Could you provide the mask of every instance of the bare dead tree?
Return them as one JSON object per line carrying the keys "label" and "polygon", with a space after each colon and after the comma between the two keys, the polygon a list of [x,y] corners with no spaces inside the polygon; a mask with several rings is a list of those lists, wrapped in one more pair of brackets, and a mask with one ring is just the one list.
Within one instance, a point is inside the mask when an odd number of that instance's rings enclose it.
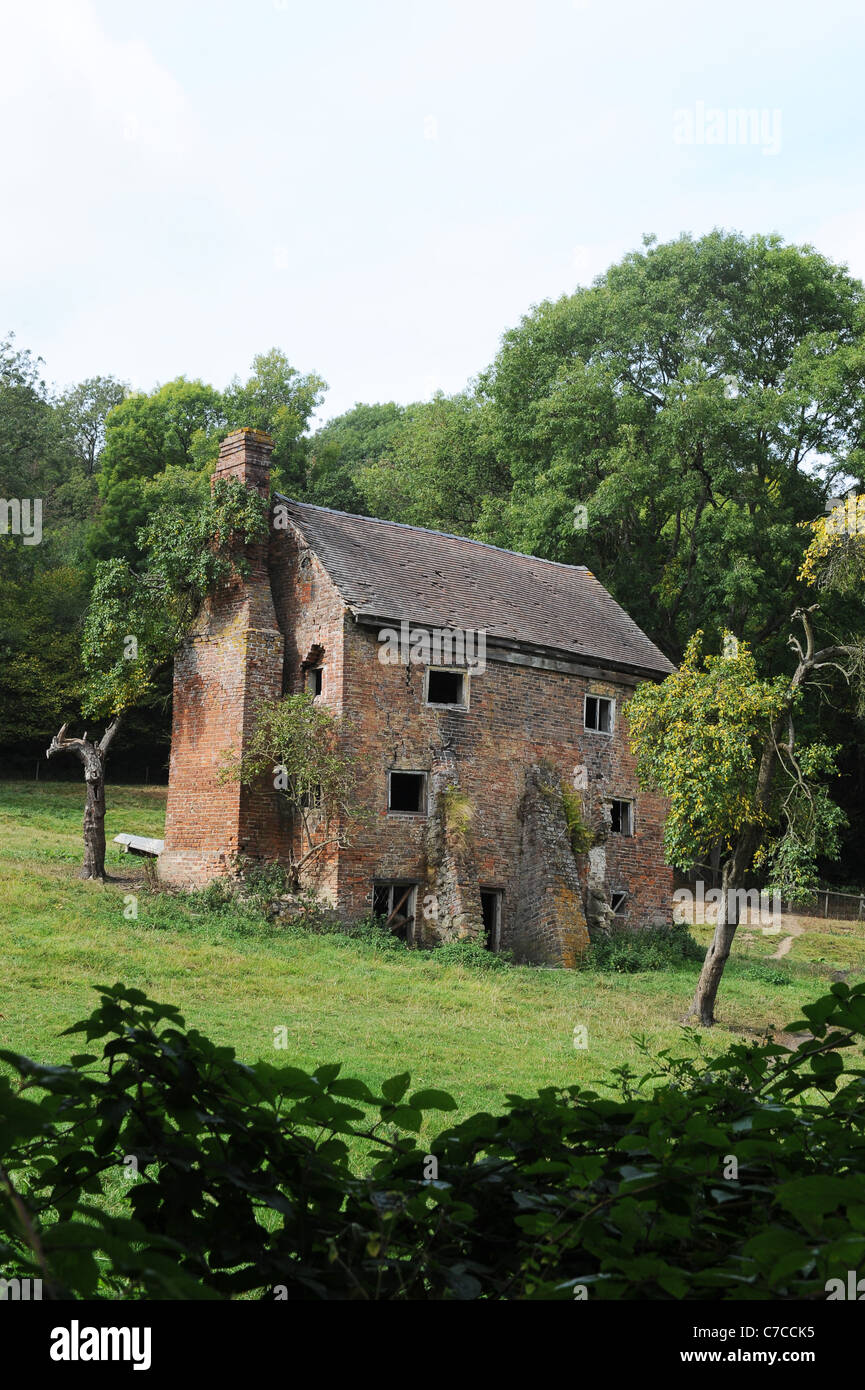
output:
{"label": "bare dead tree", "polygon": [[105,759],[120,722],[119,714],[112,720],[98,743],[88,738],[86,730],[82,738],[67,738],[66,733],[68,725],[64,724],[47,749],[46,757],[50,758],[59,753],[73,753],[83,763],[86,789],[86,802],[83,824],[84,862],[80,875],[83,879],[104,880],[106,843],[104,826],[105,810]]}

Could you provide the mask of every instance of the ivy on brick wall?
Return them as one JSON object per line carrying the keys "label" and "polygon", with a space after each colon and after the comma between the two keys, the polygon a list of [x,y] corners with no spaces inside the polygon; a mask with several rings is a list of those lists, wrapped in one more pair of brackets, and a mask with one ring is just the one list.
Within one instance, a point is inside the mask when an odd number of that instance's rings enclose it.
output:
{"label": "ivy on brick wall", "polygon": [[82,654],[88,678],[83,711],[90,716],[115,715],[142,702],[152,689],[157,674],[173,657],[207,595],[235,574],[243,575],[249,570],[245,546],[267,538],[267,508],[263,498],[234,479],[216,479],[212,490],[200,498],[178,498],[163,478],[167,496],[138,534],[138,545],[145,559],[137,567],[125,558],[98,562],[84,629]]}

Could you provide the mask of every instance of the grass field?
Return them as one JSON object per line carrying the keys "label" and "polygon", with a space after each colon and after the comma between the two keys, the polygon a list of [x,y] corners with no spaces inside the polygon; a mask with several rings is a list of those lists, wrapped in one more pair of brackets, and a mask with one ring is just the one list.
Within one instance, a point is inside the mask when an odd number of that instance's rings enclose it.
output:
{"label": "grass field", "polygon": [[[149,889],[142,861],[121,855],[110,839],[121,831],[160,836],[164,811],[164,788],[108,787],[108,871],[119,878],[103,886],[79,881],[83,784],[0,782],[0,1044],[48,1062],[65,1061],[81,1044],[57,1035],[95,1004],[94,984],[121,980],[180,1007],[187,1020],[249,1061],[259,1058],[305,1066],[335,1060],[372,1086],[394,1072],[409,1070],[416,1085],[450,1089],[463,1113],[499,1108],[506,1092],[532,1093],[542,1086],[583,1082],[607,1088],[612,1067],[628,1062],[642,1072],[648,1069],[634,1036],[643,1034],[652,1053],[669,1046],[692,1052],[698,1040],[679,1023],[694,989],[698,964],[634,975],[524,968],[483,972],[437,962],[435,953],[382,953],[349,938],[287,932],[249,914],[234,917],[208,912],[182,896]],[[794,920],[802,929],[783,959],[770,960],[784,936],[742,927],[719,994],[719,1024],[704,1044],[720,1050],[732,1034],[751,1036],[783,1027],[842,970],[854,981],[865,969],[865,925],[803,918]],[[573,1048],[574,1025],[588,1027],[588,1049]],[[289,1051],[274,1051],[274,1029],[288,1028]],[[705,945],[712,929],[699,924],[693,933]],[[130,895],[137,897],[137,918],[128,917]]]}

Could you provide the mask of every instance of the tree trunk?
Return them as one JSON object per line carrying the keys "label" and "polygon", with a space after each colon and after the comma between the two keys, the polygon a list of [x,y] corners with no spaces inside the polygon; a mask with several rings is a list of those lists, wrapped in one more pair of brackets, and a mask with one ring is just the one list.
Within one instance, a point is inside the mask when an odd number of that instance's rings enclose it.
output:
{"label": "tree trunk", "polygon": [[[686,1022],[695,1019],[701,1026],[709,1027],[715,1024],[714,1007],[718,989],[738,925],[741,901],[739,895],[760,840],[760,831],[755,825],[746,825],[735,846],[733,853],[723,866],[721,885],[721,899],[718,905],[715,932],[703,965],[693,1000],[686,1016]],[[758,778],[756,802],[760,807],[765,804],[771,788],[776,759],[773,733],[765,745]]]}
{"label": "tree trunk", "polygon": [[[685,1020],[697,1019],[701,1026],[713,1026],[715,999],[739,920],[740,899],[737,891],[742,890],[762,833],[758,823],[759,815],[769,807],[774,778],[779,762],[779,746],[792,758],[794,736],[792,713],[796,692],[812,672],[851,655],[852,649],[839,645],[815,651],[810,614],[813,609],[796,609],[793,617],[802,620],[806,641],[804,648],[792,635],[788,643],[797,653],[799,659],[779,711],[772,723],[764,743],[754,796],[755,823],[745,823],[732,854],[723,867],[721,893],[715,932],[701,972],[694,998]],[[781,741],[781,729],[789,724],[787,743]]]}
{"label": "tree trunk", "polygon": [[105,810],[104,772],[97,780],[87,779],[86,784],[86,801],[83,825],[84,851],[84,862],[80,877],[86,879],[105,879],[105,859],[106,843],[104,826]]}
{"label": "tree trunk", "polygon": [[718,906],[715,931],[702,968],[694,998],[686,1016],[687,1020],[696,1019],[701,1026],[708,1027],[715,1024],[714,1005],[718,989],[738,924],[739,912],[739,899],[731,884],[731,860],[724,865],[721,889],[721,900]]}
{"label": "tree trunk", "polygon": [[108,749],[119,725],[118,715],[108,727],[99,743],[88,739],[86,731],[82,739],[70,739],[66,737],[67,724],[63,726],[50,745],[46,755],[49,759],[59,752],[72,752],[84,765],[86,800],[83,824],[84,860],[80,878],[104,880],[106,843],[104,826],[105,810],[105,762]]}

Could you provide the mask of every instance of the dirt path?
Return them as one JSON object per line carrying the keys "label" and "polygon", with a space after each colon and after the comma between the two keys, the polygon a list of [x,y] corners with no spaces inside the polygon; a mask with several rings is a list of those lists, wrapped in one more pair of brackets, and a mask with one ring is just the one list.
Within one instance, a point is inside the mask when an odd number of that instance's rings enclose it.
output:
{"label": "dirt path", "polygon": [[790,924],[789,930],[790,934],[785,937],[780,943],[777,950],[768,958],[777,960],[781,959],[787,955],[791,949],[795,939],[804,934],[804,928],[799,925]]}

